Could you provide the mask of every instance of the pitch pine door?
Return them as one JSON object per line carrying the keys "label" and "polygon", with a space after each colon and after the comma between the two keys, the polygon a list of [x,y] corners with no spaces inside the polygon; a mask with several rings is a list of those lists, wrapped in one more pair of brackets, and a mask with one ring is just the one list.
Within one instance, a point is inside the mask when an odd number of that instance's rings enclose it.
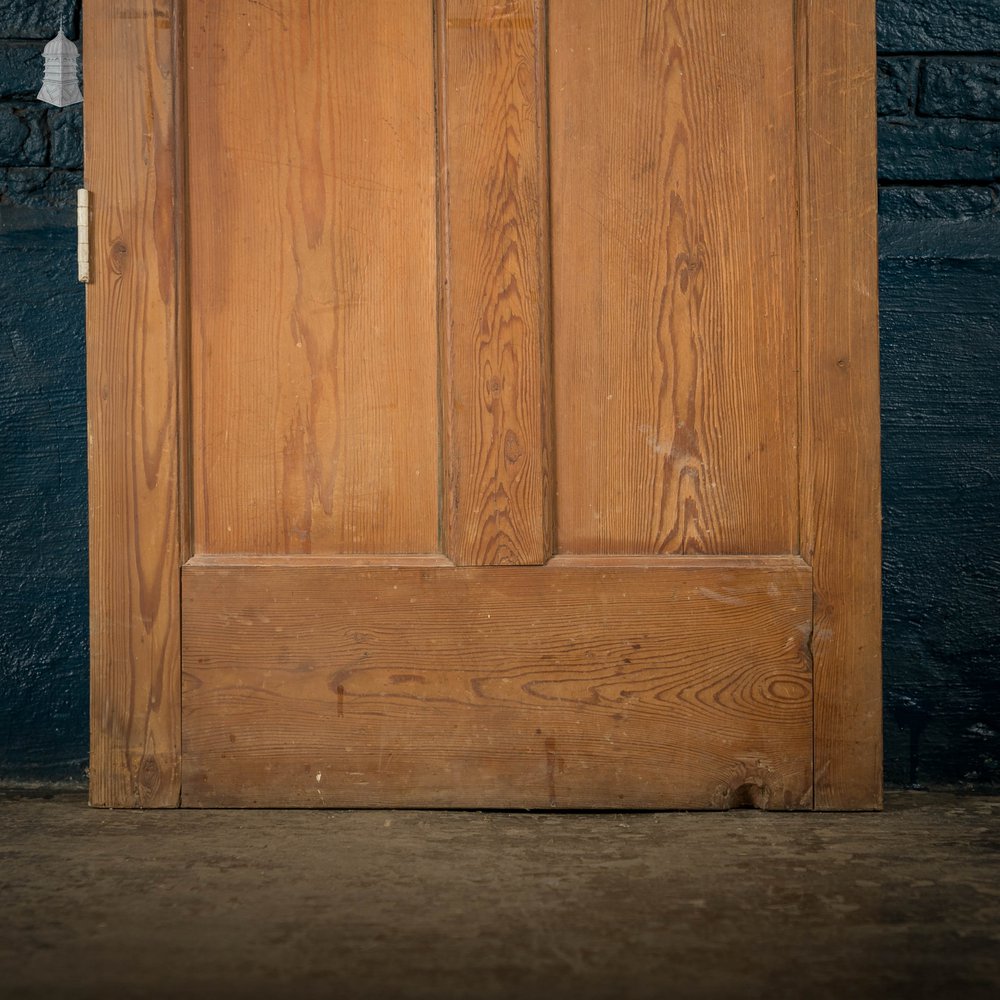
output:
{"label": "pitch pine door", "polygon": [[88,180],[94,207],[93,283],[89,296],[94,697],[93,801],[108,804],[532,807],[875,807],[879,800],[877,371],[874,321],[872,3],[860,0],[202,0],[88,0],[87,13]]}

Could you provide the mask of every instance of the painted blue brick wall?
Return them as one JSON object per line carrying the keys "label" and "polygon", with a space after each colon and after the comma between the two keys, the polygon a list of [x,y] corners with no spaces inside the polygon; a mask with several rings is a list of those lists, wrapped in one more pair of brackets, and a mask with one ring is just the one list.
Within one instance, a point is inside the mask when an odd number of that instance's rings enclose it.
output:
{"label": "painted blue brick wall", "polygon": [[1000,363],[1000,0],[879,0],[880,289],[882,376],[884,535],[884,653],[886,705],[886,775],[893,783],[963,783],[1000,786],[1000,415],[997,405]]}
{"label": "painted blue brick wall", "polygon": [[87,606],[85,409],[83,302],[73,269],[74,233],[57,213],[14,212],[14,220],[0,207],[0,773],[35,779],[80,777],[85,764],[87,740]]}
{"label": "painted blue brick wall", "polygon": [[[996,389],[1000,380],[1000,0],[879,0],[879,78],[883,430],[885,538],[886,775],[889,782],[1000,784],[1000,638],[996,608],[1000,605],[1000,470]],[[0,779],[79,778],[85,766],[87,718],[86,541],[83,294],[75,279],[71,203],[81,177],[81,108],[60,111],[37,104],[41,47],[63,20],[69,37],[79,38],[79,0],[1,0],[0,5]]]}
{"label": "painted blue brick wall", "polygon": [[73,201],[82,178],[82,114],[80,106],[57,110],[34,100],[40,84],[43,45],[62,24],[69,37],[79,39],[79,3],[74,0],[1,0],[0,5],[0,779],[63,779],[83,776],[87,752],[87,602],[84,295],[75,278]]}

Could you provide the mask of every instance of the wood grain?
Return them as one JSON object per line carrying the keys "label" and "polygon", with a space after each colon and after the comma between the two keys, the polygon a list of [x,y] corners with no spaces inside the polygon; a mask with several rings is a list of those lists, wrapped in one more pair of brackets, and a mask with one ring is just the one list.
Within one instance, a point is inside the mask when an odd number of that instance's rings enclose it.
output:
{"label": "wood grain", "polygon": [[[180,563],[184,580],[184,804],[236,805],[877,808],[881,802],[877,342],[875,325],[873,23],[872,1],[551,0],[548,47],[540,3],[407,0],[188,4],[181,80],[176,7],[142,0],[87,0],[87,182],[93,193],[93,284],[87,289],[92,633],[92,802],[108,806],[176,806],[181,791]],[[553,369],[548,371],[546,100],[552,113]],[[553,548],[547,466],[556,448],[558,555],[541,568]],[[440,556],[438,486],[443,472],[447,553]],[[445,467],[438,462],[441,414],[447,428]],[[448,271],[439,287],[435,254],[443,248]],[[547,438],[551,392],[557,441]]]}
{"label": "wood grain", "polygon": [[197,552],[427,552],[439,550],[439,447],[434,60],[434,24],[431,0],[342,0],[327,2],[189,0],[188,93],[195,519]]}
{"label": "wood grain", "polygon": [[796,153],[792,0],[615,0],[553,0],[549,5],[552,187],[553,305],[558,550],[563,552],[700,553],[794,553],[798,542],[797,479],[797,288]]}
{"label": "wood grain", "polygon": [[476,0],[441,0],[441,114],[446,327],[444,341],[444,421],[446,436],[446,548],[455,563],[475,565],[534,564],[544,562],[550,551],[550,503],[548,495],[549,345],[545,52],[544,6],[540,0],[508,0],[492,5]]}
{"label": "wood grain", "polygon": [[810,574],[800,559],[782,556],[734,565],[691,559],[678,569],[665,559],[648,568],[538,567],[351,569],[312,566],[186,567],[184,571],[184,801],[185,805],[719,808],[740,805],[795,809],[811,803]]}
{"label": "wood grain", "polygon": [[803,292],[803,360],[802,553],[813,566],[815,593],[815,806],[820,809],[874,809],[882,805],[882,764],[879,408],[877,310],[875,80],[874,0],[804,0],[799,19],[801,131],[804,137],[801,194],[805,264]]}
{"label": "wood grain", "polygon": [[85,184],[92,191],[92,281],[87,287],[87,337],[91,694],[90,802],[98,807],[177,806],[180,788],[180,537],[177,415],[178,365],[175,232],[176,136],[174,121],[174,53],[176,14],[173,4],[141,0],[89,0],[83,15],[88,54],[84,64],[87,111]]}

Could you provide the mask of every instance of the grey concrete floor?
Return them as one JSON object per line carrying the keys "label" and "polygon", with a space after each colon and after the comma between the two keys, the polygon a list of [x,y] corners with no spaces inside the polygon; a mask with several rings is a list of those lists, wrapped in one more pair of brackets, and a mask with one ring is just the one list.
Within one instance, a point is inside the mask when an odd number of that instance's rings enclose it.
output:
{"label": "grey concrete floor", "polygon": [[10,790],[0,795],[0,997],[616,998],[689,997],[998,997],[1000,987],[1000,799],[919,793],[891,794],[883,815],[782,815],[741,811],[724,814],[525,814],[430,812],[114,812],[90,810],[81,794],[42,795]]}

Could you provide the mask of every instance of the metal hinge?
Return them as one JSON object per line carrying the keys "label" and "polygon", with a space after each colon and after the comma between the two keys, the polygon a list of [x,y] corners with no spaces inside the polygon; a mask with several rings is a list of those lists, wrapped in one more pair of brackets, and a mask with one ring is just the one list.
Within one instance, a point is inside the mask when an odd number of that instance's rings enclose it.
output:
{"label": "metal hinge", "polygon": [[79,188],[77,194],[77,230],[78,280],[84,283],[89,283],[91,279],[90,270],[90,204],[89,191],[84,188]]}

